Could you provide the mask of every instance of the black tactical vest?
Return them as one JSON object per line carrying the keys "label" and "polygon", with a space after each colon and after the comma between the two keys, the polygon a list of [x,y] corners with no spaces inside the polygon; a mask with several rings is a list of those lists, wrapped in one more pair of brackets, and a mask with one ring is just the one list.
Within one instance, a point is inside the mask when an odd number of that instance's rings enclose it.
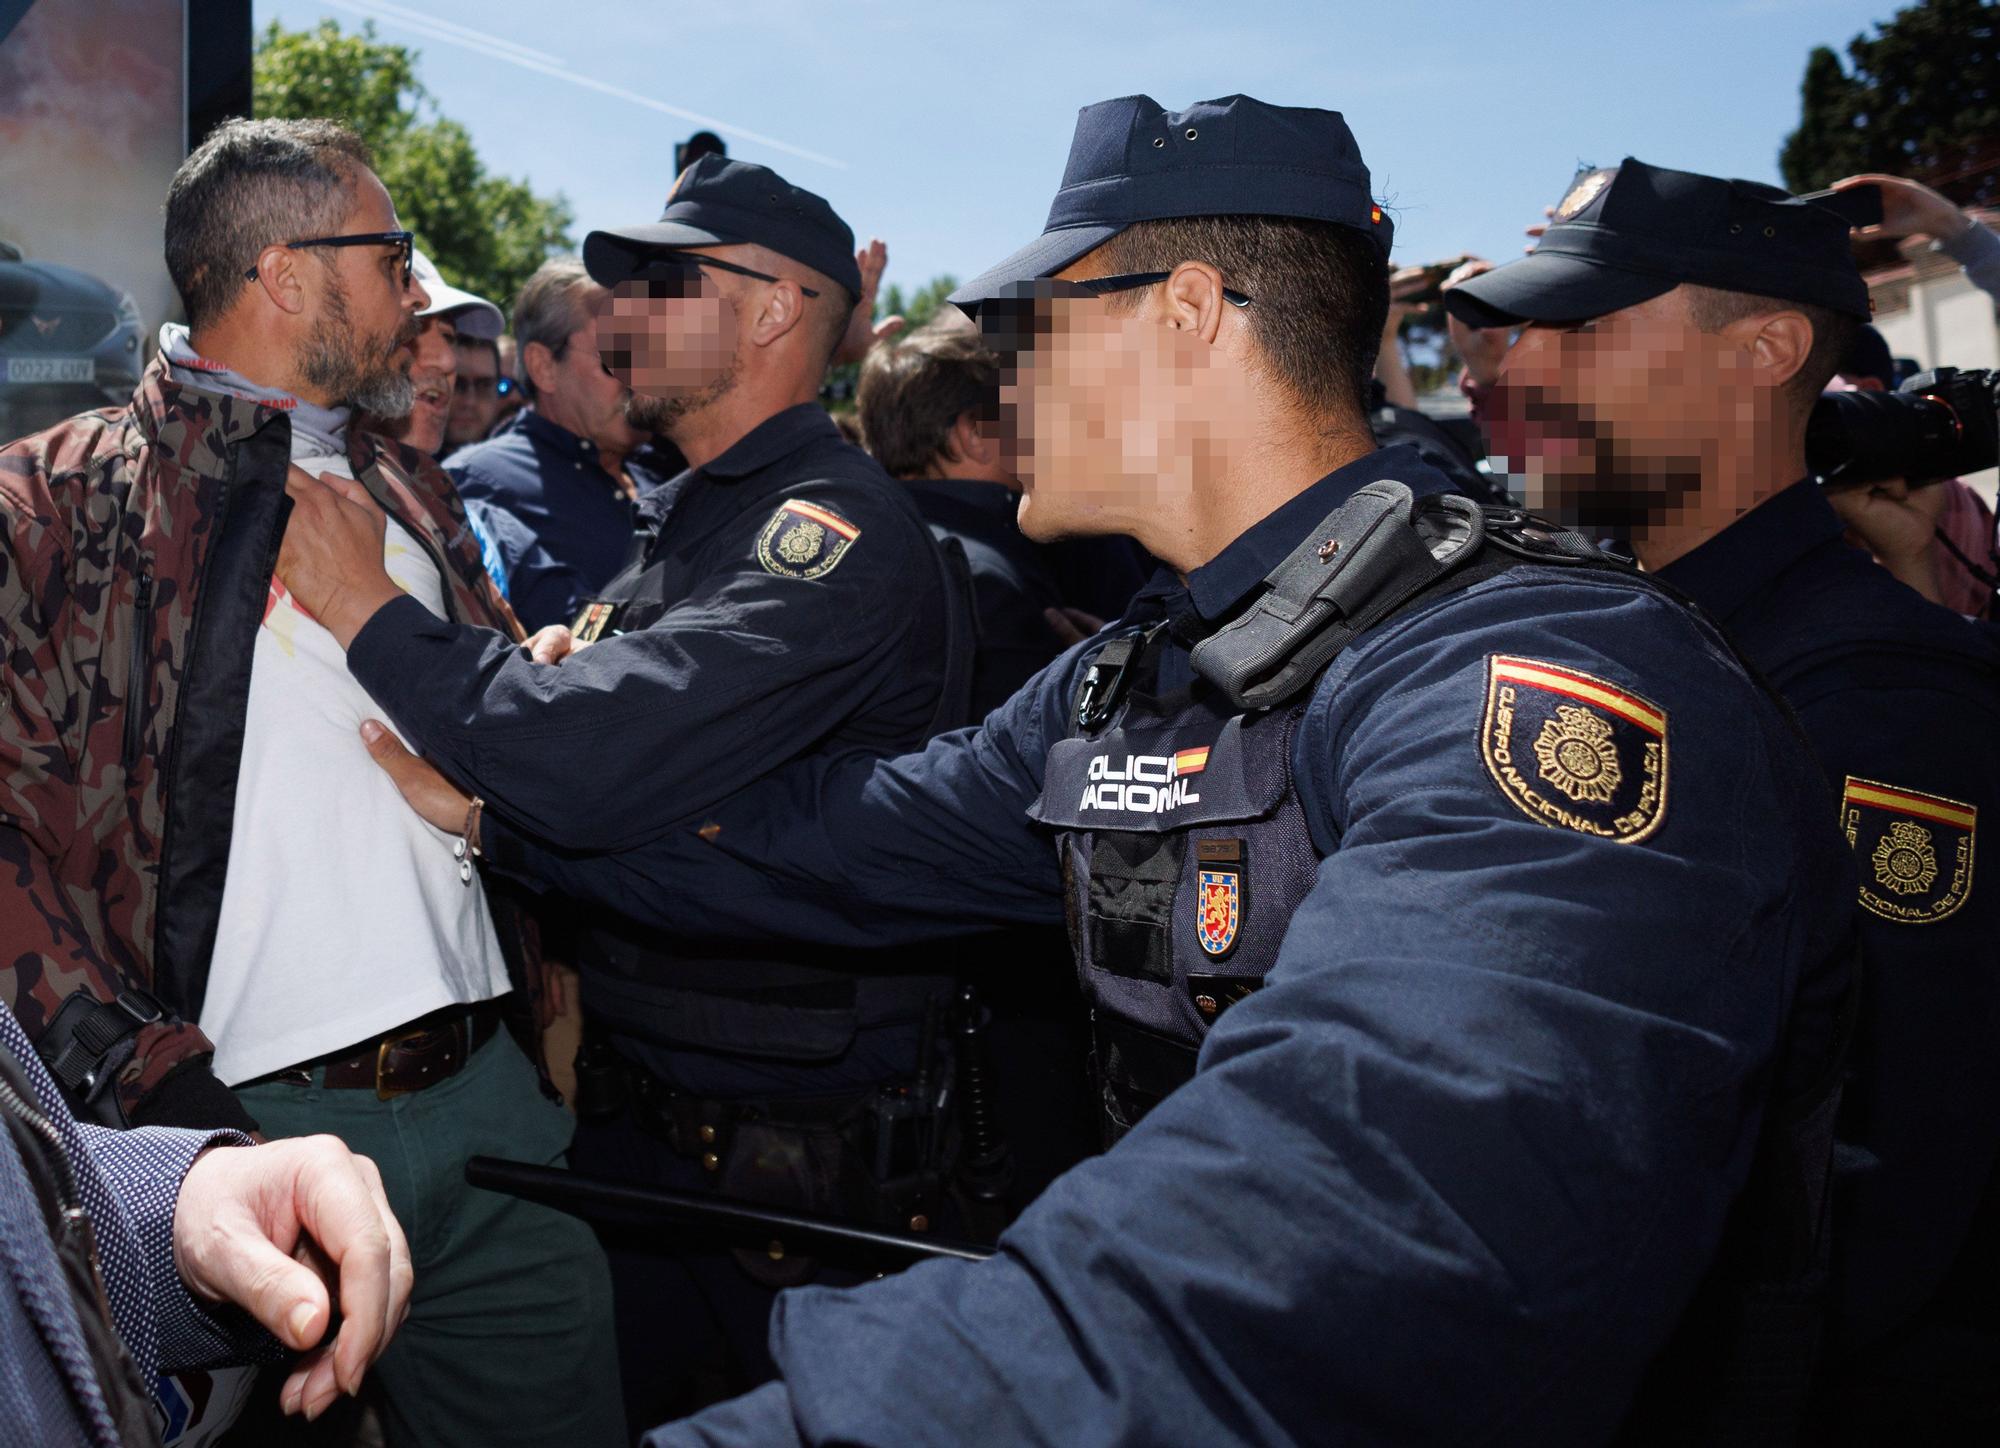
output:
{"label": "black tactical vest", "polygon": [[1292,914],[1313,884],[1319,863],[1291,779],[1291,742],[1303,705],[1245,712],[1205,679],[1163,696],[1155,691],[1163,625],[1110,643],[1097,666],[1125,669],[1110,716],[1081,723],[1049,753],[1043,791],[1030,816],[1057,829],[1066,895],[1066,914],[1083,991],[1092,1011],[1095,1060],[1108,1140],[1114,1138],[1193,1074],[1196,1054],[1209,1027],[1227,1007],[1262,985]]}

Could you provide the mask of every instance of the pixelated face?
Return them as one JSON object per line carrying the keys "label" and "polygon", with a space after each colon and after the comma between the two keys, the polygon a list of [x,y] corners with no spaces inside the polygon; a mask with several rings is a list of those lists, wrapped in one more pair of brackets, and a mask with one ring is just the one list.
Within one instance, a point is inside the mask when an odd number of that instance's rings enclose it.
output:
{"label": "pixelated face", "polygon": [[1527,475],[1526,500],[1532,510],[1584,527],[1627,531],[1667,520],[1714,469],[1724,441],[1756,417],[1758,379],[1747,353],[1730,329],[1706,333],[1692,319],[1687,288],[1677,288],[1646,302],[1582,324],[1528,324],[1508,353],[1491,404],[1490,432],[1514,472]]}
{"label": "pixelated face", "polygon": [[1173,328],[1155,288],[1115,304],[1109,297],[1065,294],[1060,282],[1102,274],[1087,259],[1055,282],[1023,284],[1011,296],[981,304],[981,333],[1002,359],[996,428],[1006,465],[1023,483],[1019,525],[1028,537],[1044,540],[1074,535],[1124,531],[1155,502],[1161,477],[1181,472],[1200,450],[1203,386],[1214,348],[1189,332]]}
{"label": "pixelated face", "polygon": [[687,397],[712,386],[735,362],[738,338],[737,310],[717,276],[691,262],[653,268],[645,275],[619,284],[597,326],[597,346],[607,368],[638,395],[665,400]]}

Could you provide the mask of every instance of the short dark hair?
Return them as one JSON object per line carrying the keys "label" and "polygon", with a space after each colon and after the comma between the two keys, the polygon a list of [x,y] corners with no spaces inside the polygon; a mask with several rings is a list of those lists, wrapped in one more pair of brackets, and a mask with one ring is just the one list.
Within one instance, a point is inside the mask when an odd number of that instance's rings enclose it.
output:
{"label": "short dark hair", "polygon": [[[1249,313],[1252,335],[1276,379],[1309,414],[1337,416],[1365,426],[1368,390],[1389,306],[1386,261],[1374,240],[1354,228],[1324,221],[1250,215],[1225,215],[1144,221],[1126,228],[1097,249],[1112,273],[1167,271],[1188,260],[1214,265],[1229,286],[1253,298]],[[1124,305],[1137,306],[1137,292]]]}
{"label": "short dark hair", "polygon": [[493,358],[497,376],[501,369],[500,355],[497,340],[493,338],[472,336],[459,331],[454,342],[460,351],[487,350]]}
{"label": "short dark hair", "polygon": [[351,206],[353,185],[359,173],[373,168],[367,145],[348,128],[330,120],[233,119],[218,127],[181,165],[169,187],[165,211],[165,260],[191,326],[200,329],[224,315],[240,294],[261,250],[274,242],[332,233]]}
{"label": "short dark hair", "polygon": [[951,429],[964,414],[990,404],[999,390],[999,359],[982,344],[977,334],[961,327],[945,327],[933,322],[898,342],[873,347],[863,362],[857,392],[857,409],[867,448],[893,478],[917,477],[946,453]]}
{"label": "short dark hair", "polygon": [[[829,365],[848,329],[852,314],[859,300],[844,284],[813,271],[816,289],[823,293],[817,303],[824,310],[817,318],[808,313],[807,324],[814,327],[813,339],[823,353],[822,366]],[[805,304],[810,308],[816,304],[809,298]]]}
{"label": "short dark hair", "polygon": [[1837,374],[1864,323],[1853,317],[1825,306],[1691,284],[1689,291],[1689,317],[1701,331],[1713,333],[1740,319],[1793,310],[1807,317],[1813,338],[1806,360],[1785,386],[1796,404],[1808,408]]}

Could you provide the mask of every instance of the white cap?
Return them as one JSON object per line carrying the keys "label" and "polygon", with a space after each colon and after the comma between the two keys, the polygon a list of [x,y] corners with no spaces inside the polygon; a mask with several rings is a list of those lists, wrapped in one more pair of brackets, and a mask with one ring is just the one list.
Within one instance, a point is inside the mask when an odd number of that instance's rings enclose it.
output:
{"label": "white cap", "polygon": [[413,267],[415,278],[429,297],[429,304],[417,314],[422,317],[445,316],[462,335],[495,341],[505,330],[505,316],[493,302],[447,284],[433,263],[419,250],[413,250]]}

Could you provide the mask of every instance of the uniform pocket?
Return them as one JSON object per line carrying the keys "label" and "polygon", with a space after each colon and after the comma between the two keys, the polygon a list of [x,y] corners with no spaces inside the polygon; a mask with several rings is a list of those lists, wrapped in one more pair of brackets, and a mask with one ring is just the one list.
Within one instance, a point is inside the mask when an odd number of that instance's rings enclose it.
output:
{"label": "uniform pocket", "polygon": [[1086,910],[1091,962],[1112,974],[1166,985],[1174,979],[1171,937],[1174,901],[1180,878],[1185,837],[1176,833],[1159,835],[1106,833],[1093,837]]}

